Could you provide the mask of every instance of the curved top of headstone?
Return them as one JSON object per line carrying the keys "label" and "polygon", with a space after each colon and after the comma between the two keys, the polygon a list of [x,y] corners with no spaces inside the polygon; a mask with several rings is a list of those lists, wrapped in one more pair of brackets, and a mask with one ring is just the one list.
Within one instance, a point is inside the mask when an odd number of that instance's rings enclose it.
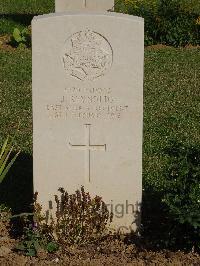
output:
{"label": "curved top of headstone", "polygon": [[33,18],[33,22],[34,20],[43,19],[56,18],[68,16],[100,16],[120,18],[125,19],[134,20],[137,22],[144,22],[144,19],[141,17],[125,14],[113,12],[102,12],[94,11],[96,12],[86,11],[69,11],[67,12],[63,12],[46,14],[42,15],[34,16]]}

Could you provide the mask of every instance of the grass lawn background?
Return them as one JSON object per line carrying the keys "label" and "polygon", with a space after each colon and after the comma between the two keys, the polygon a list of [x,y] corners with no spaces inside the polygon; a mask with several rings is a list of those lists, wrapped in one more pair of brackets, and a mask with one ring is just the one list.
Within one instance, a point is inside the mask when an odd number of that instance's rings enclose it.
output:
{"label": "grass lawn background", "polygon": [[[186,144],[193,146],[200,144],[200,128],[199,124],[200,118],[200,48],[179,48],[151,49],[147,48],[145,52],[144,89],[144,134],[143,157],[143,185],[144,189],[149,188],[155,189],[156,186],[160,186],[163,175],[163,171],[166,167],[168,158],[164,151],[167,146],[171,144],[171,140],[180,141]],[[1,185],[0,192],[0,203],[5,202],[16,212],[20,212],[26,208],[29,209],[29,204],[32,199],[32,119],[31,86],[31,50],[27,49],[4,50],[0,48],[0,144],[1,146],[8,134],[12,135],[16,134],[16,146],[20,147],[22,151],[17,161],[10,171],[9,175]],[[0,7],[0,36],[6,34],[11,34],[16,26],[21,29],[29,25],[34,15],[45,13],[54,12],[54,1],[40,0],[1,0]]]}
{"label": "grass lawn background", "polygon": [[55,1],[53,0],[1,0],[0,7],[0,13],[9,14],[16,14],[14,13],[23,14],[27,14],[46,13],[53,12],[54,10]]}
{"label": "grass lawn background", "polygon": [[[143,157],[143,179],[144,187],[156,186],[162,178],[162,172],[166,162],[167,158],[163,151],[169,144],[172,139],[194,145],[200,143],[200,130],[199,126],[200,112],[199,87],[200,83],[200,52],[199,48],[183,49],[167,48],[158,50],[145,50],[144,97],[144,134]],[[0,123],[1,127],[0,134],[0,142],[1,146],[8,133],[12,135],[16,134],[16,145],[20,147],[22,151],[21,156],[18,160],[18,165],[12,169],[10,173],[13,187],[16,192],[19,188],[23,192],[25,183],[32,178],[32,117],[31,94],[31,51],[27,49],[23,50],[17,49],[10,51],[0,50]],[[21,186],[16,188],[14,182],[20,178],[24,178]],[[11,189],[11,199],[13,197]],[[23,195],[21,201],[24,201]],[[5,188],[5,189],[7,185],[5,181]],[[9,204],[13,204],[11,200]],[[30,190],[32,185],[29,185]]]}
{"label": "grass lawn background", "polygon": [[16,27],[20,29],[22,29],[27,26],[31,24],[31,21],[34,15],[54,12],[55,9],[54,4],[54,0],[0,0],[0,35],[7,34],[12,34],[14,28]]}

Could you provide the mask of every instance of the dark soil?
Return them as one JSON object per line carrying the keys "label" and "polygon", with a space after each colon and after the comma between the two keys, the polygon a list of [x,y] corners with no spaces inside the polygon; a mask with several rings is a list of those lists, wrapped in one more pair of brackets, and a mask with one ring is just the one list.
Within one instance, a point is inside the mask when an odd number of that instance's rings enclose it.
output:
{"label": "dark soil", "polygon": [[168,250],[156,251],[147,250],[140,247],[138,247],[134,244],[125,244],[124,241],[111,236],[102,241],[98,244],[90,244],[83,246],[72,246],[61,249],[56,254],[49,254],[42,250],[38,252],[37,257],[28,257],[16,252],[15,248],[17,244],[17,240],[11,239],[8,233],[8,229],[5,223],[0,222],[0,265],[4,266],[8,266],[16,265],[14,266],[33,265],[78,265],[92,265],[96,266],[101,265],[135,265],[140,266],[146,265],[150,266],[163,265],[182,265],[189,266],[187,265],[200,266],[200,255],[194,252],[186,253],[180,251],[176,252],[166,251]]}
{"label": "dark soil", "polygon": [[194,253],[173,252],[167,251],[156,252],[144,250],[140,250],[134,245],[126,245],[122,242],[118,240],[113,241],[109,242],[104,242],[97,246],[95,245],[90,245],[83,247],[70,247],[56,253],[52,255],[48,254],[43,251],[38,252],[38,257],[27,257],[13,251],[15,245],[15,241],[5,238],[2,240],[0,240],[0,265],[20,265],[18,266],[27,265],[95,265],[142,265],[196,265],[200,265],[200,257],[198,254]]}

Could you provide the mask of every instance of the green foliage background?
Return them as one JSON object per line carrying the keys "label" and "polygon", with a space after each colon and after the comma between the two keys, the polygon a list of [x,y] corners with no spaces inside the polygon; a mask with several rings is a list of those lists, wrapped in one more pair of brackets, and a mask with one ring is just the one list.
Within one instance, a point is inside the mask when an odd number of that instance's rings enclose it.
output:
{"label": "green foliage background", "polygon": [[198,45],[200,44],[200,0],[134,0],[121,0],[116,2],[115,11],[143,17],[145,21],[145,45],[161,43],[169,45],[178,46],[184,46],[189,44]]}

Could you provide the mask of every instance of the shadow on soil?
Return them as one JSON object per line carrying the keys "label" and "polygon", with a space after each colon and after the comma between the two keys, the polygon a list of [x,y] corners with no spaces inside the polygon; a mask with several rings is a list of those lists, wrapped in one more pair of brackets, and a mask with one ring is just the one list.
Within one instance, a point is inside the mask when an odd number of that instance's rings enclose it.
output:
{"label": "shadow on soil", "polygon": [[0,204],[5,204],[13,210],[13,214],[17,214],[27,212],[31,212],[31,206],[33,198],[33,158],[29,154],[21,153],[16,161],[10,170],[7,176],[2,183],[0,187]]}

